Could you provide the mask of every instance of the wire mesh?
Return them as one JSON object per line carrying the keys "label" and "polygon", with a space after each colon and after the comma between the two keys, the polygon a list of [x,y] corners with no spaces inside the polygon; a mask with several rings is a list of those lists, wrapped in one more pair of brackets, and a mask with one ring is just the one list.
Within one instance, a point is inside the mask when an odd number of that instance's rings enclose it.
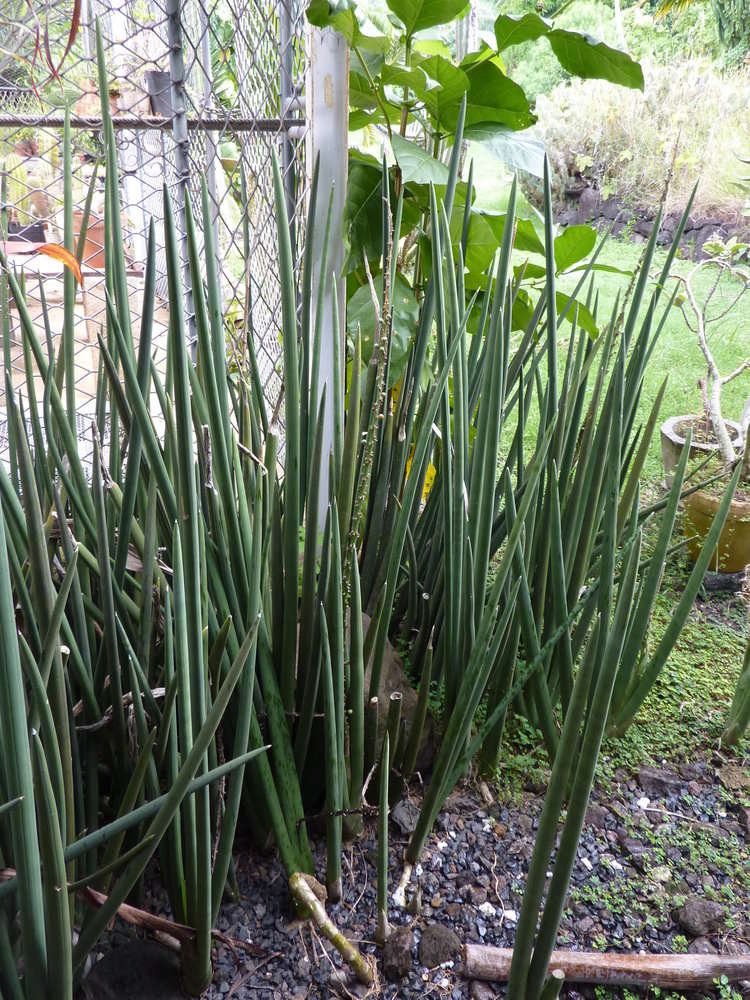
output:
{"label": "wire mesh", "polygon": [[[74,0],[6,1],[0,6],[0,32],[11,41],[0,45],[0,171],[5,174],[9,265],[23,274],[30,311],[44,340],[43,300],[53,336],[62,328],[62,276],[60,263],[35,252],[41,243],[62,243],[62,128],[66,106],[70,110],[73,141],[74,241],[92,176],[96,187],[83,257],[83,283],[77,290],[75,317],[76,405],[83,434],[93,414],[99,357],[96,334],[105,326],[103,219],[104,188],[100,93],[96,82],[95,25],[98,18],[103,37],[117,147],[133,329],[138,329],[149,223],[154,218],[157,244],[157,303],[152,344],[157,368],[165,365],[168,318],[163,227],[164,189],[171,199],[180,236],[188,322],[193,334],[189,275],[186,270],[184,207],[188,195],[200,221],[202,179],[208,191],[208,219],[218,251],[219,278],[230,353],[252,335],[269,407],[276,405],[280,390],[280,296],[271,157],[275,148],[282,170],[295,247],[300,249],[306,193],[304,90],[306,60],[303,4],[297,0],[80,0],[80,28],[70,45]],[[25,381],[23,349],[16,310],[10,307],[11,331],[3,359],[16,387]],[[5,393],[0,390],[0,451],[4,442]]]}

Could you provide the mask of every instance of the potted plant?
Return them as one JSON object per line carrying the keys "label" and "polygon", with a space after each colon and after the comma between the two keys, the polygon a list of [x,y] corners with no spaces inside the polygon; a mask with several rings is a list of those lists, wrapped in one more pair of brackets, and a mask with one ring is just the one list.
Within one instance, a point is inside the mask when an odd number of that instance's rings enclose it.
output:
{"label": "potted plant", "polygon": [[45,241],[45,222],[49,215],[48,204],[48,197],[41,180],[35,176],[29,166],[28,159],[15,152],[7,155],[0,167],[0,172],[6,175],[7,205],[9,211],[8,234],[10,239],[41,243]]}
{"label": "potted plant", "polygon": [[[744,464],[738,487],[711,568],[720,572],[740,572],[750,561],[750,390],[737,421],[726,418],[722,410],[722,389],[730,382],[741,377],[750,378],[750,356],[742,360],[732,372],[720,373],[710,342],[710,332],[735,308],[750,288],[750,269],[745,261],[749,246],[732,239],[725,243],[716,239],[703,246],[707,255],[686,274],[677,276],[683,292],[676,299],[689,329],[695,334],[706,364],[706,371],[698,383],[702,396],[703,412],[669,418],[661,427],[662,456],[665,474],[668,482],[689,431],[692,432],[691,458],[707,459],[704,478],[720,477],[715,485],[695,491],[685,498],[686,517],[692,533],[687,545],[691,556],[695,557],[717,510],[722,487],[721,480],[739,461]],[[710,273],[713,279],[701,301],[696,289],[696,279],[703,273]],[[728,304],[714,307],[717,290],[728,286],[731,281],[732,290]]]}

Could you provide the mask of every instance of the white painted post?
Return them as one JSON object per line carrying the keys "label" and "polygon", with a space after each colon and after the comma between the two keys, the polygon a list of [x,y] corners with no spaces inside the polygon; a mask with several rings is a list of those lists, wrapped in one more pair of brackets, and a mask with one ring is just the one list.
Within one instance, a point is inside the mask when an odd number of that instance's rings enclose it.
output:
{"label": "white painted post", "polygon": [[313,316],[317,292],[323,282],[325,289],[322,319],[324,334],[331,330],[331,335],[322,337],[319,393],[326,384],[326,405],[322,475],[320,487],[320,529],[324,527],[328,498],[328,456],[333,446],[333,391],[334,379],[344,380],[344,370],[333,371],[333,301],[331,273],[337,278],[339,325],[337,334],[341,339],[341,364],[345,366],[345,285],[342,272],[344,254],[343,235],[343,217],[346,189],[348,157],[348,94],[349,50],[345,38],[331,29],[322,30],[311,27],[309,31],[309,55],[306,109],[310,127],[308,170],[311,178],[316,156],[320,154],[318,193],[314,239],[316,250],[322,246],[328,200],[332,186],[334,191],[333,211],[328,259],[328,274],[321,274],[320,255],[316,252],[312,286]]}

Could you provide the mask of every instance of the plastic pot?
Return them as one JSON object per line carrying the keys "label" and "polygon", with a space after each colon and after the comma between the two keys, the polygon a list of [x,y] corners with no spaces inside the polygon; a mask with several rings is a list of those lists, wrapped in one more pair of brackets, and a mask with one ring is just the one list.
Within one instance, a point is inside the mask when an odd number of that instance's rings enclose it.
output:
{"label": "plastic pot", "polygon": [[12,221],[8,221],[8,239],[16,241],[26,241],[36,243],[46,243],[45,222],[40,220],[35,220],[26,224],[19,223]]}
{"label": "plastic pot", "polygon": [[171,94],[171,78],[169,72],[157,70],[148,70],[145,74],[147,90],[150,98],[152,113],[160,117],[171,118],[173,112]]}

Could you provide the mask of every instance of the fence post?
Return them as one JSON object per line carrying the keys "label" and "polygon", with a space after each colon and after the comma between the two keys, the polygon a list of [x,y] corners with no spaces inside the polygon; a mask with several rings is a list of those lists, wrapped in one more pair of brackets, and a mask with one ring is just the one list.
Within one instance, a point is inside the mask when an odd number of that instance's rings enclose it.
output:
{"label": "fence post", "polygon": [[[207,129],[204,134],[205,142],[206,183],[208,194],[210,220],[203,220],[203,225],[211,224],[213,235],[213,241],[217,256],[215,262],[216,278],[221,298],[222,292],[222,271],[219,255],[219,205],[217,196],[216,175],[218,152],[216,133]],[[209,16],[202,0],[199,4],[199,21],[203,86],[203,111],[210,115],[213,109],[213,73],[211,59]]]}
{"label": "fence post", "polygon": [[[334,191],[333,210],[327,274],[321,274],[319,252],[314,255],[315,264],[313,279],[312,302],[317,301],[317,289],[323,284],[325,288],[322,319],[324,331],[333,329],[333,299],[331,273],[337,277],[339,327],[336,333],[340,337],[342,369],[334,372],[332,337],[323,337],[320,365],[320,390],[327,384],[327,398],[332,404],[334,379],[344,380],[345,367],[345,285],[342,272],[344,255],[343,232],[343,218],[346,193],[348,158],[348,103],[349,49],[343,36],[331,29],[322,30],[310,27],[307,99],[307,116],[310,123],[311,154],[308,158],[308,170],[312,170],[316,157],[320,153],[318,208],[314,237],[316,248],[322,245],[328,197],[332,187]],[[322,462],[319,506],[322,530],[328,501],[328,461]],[[326,405],[323,455],[328,455],[333,446],[333,406]]]}
{"label": "fence post", "polygon": [[195,362],[197,348],[192,290],[187,248],[186,212],[185,207],[190,175],[189,136],[186,104],[181,15],[183,5],[180,0],[166,0],[171,88],[172,114],[172,129],[175,146],[176,197],[177,217],[181,241],[186,314],[188,325],[188,339],[191,356]]}
{"label": "fence post", "polygon": [[[280,90],[279,115],[283,122],[292,112],[297,98],[293,74],[294,52],[294,41],[292,27],[292,0],[281,0],[279,19],[279,80]],[[292,251],[295,261],[297,253],[297,225],[294,145],[287,131],[282,128],[281,165],[287,211],[289,220]]]}

